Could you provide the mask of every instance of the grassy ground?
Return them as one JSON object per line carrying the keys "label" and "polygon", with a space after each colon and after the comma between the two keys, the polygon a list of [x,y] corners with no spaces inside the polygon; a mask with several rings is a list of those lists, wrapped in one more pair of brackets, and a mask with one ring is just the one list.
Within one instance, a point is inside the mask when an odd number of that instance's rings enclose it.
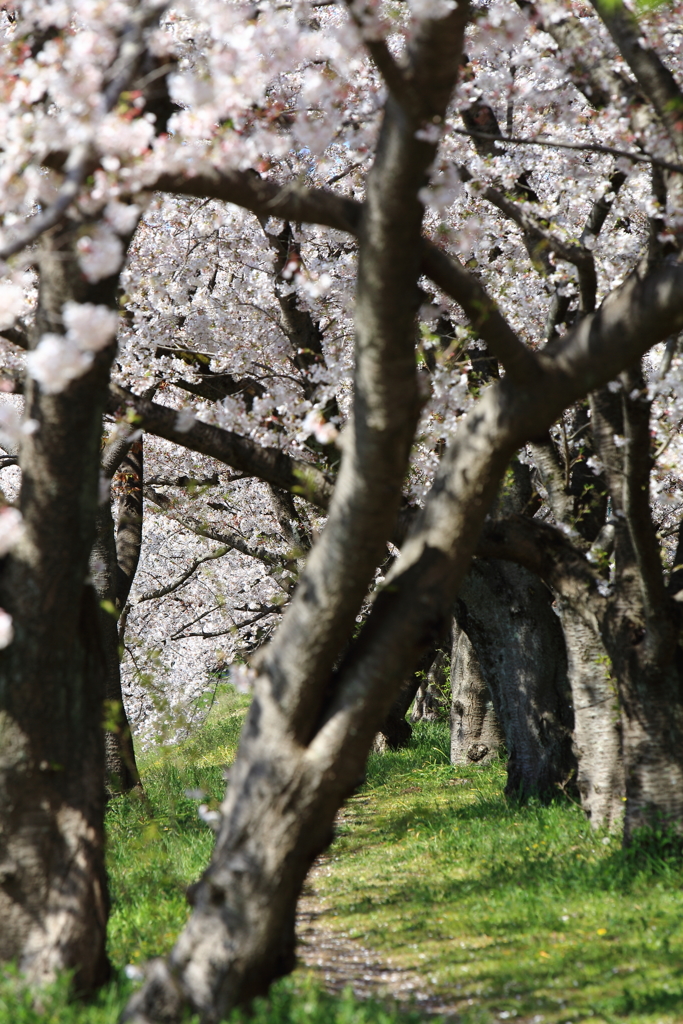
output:
{"label": "grassy ground", "polygon": [[518,1018],[550,1024],[629,1021],[633,1024],[680,1024],[683,1018],[683,866],[661,837],[651,836],[626,854],[615,838],[591,832],[579,808],[564,800],[549,806],[507,804],[502,794],[506,771],[501,763],[484,768],[454,769],[449,765],[447,729],[439,725],[423,727],[409,750],[370,757],[367,787],[348,804],[339,836],[317,886],[329,904],[328,926],[358,937],[399,964],[416,968],[445,1000],[472,1007],[471,1020],[485,1022]]}
{"label": "grassy ground", "polygon": [[[337,838],[315,883],[326,904],[325,926],[352,935],[398,964],[414,969],[448,1004],[457,1003],[464,1024],[486,1024],[511,1019],[538,1024],[622,1024],[681,1024],[683,1017],[683,866],[657,837],[626,855],[614,840],[590,832],[579,809],[564,801],[548,807],[508,805],[503,796],[504,766],[455,770],[448,764],[445,726],[421,726],[409,751],[370,757],[367,786],[347,804]],[[130,990],[123,968],[168,950],[186,917],[185,887],[198,876],[209,857],[214,834],[197,816],[198,799],[186,796],[188,790],[203,790],[208,807],[216,805],[224,789],[223,770],[234,756],[246,702],[235,694],[225,696],[195,740],[142,758],[143,779],[153,814],[138,799],[118,799],[109,810],[109,865],[113,902],[109,950],[117,975],[95,1004],[82,1008],[69,1003],[63,982],[36,1006],[11,974],[0,980],[0,1024],[114,1024]],[[260,1004],[248,1024],[395,1024],[397,1015],[376,1005],[325,996],[309,980],[280,983],[269,1007]],[[247,1024],[238,1013],[233,1024]]]}

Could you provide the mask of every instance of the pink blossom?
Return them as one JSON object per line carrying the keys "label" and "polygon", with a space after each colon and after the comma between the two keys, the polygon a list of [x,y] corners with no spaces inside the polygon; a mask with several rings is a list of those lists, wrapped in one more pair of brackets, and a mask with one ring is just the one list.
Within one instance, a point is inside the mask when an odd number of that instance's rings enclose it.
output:
{"label": "pink blossom", "polygon": [[255,669],[249,666],[242,664],[233,664],[230,668],[230,681],[237,691],[241,693],[250,693],[257,677],[257,673]]}
{"label": "pink blossom", "polygon": [[302,426],[302,432],[306,436],[312,433],[316,439],[320,444],[329,444],[334,442],[338,438],[339,433],[336,427],[331,423],[325,420],[319,410],[311,410],[304,419]]}
{"label": "pink blossom", "polygon": [[175,429],[181,433],[186,433],[192,429],[196,422],[196,418],[194,412],[191,408],[184,408],[178,412],[175,422]]}
{"label": "pink blossom", "polygon": [[141,213],[140,207],[135,204],[127,204],[119,202],[115,200],[111,200],[107,205],[104,212],[106,222],[119,235],[126,236],[130,234],[135,228]]}

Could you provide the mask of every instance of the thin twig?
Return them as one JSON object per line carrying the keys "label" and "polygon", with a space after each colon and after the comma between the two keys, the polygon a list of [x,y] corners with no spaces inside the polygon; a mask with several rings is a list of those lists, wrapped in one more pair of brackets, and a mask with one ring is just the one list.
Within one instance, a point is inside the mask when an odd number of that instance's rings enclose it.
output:
{"label": "thin twig", "polygon": [[190,578],[199,566],[208,561],[223,557],[232,547],[224,546],[206,555],[194,560],[190,567],[176,580],[169,584],[158,589],[139,596],[135,600],[136,604],[165,596],[177,589]]}
{"label": "thin twig", "polygon": [[534,146],[600,153],[624,158],[636,163],[642,163],[656,166],[668,171],[683,174],[683,164],[674,164],[646,154],[630,152],[613,147],[595,143],[574,143],[537,139],[531,139],[499,135],[473,130],[450,128],[452,133],[470,137],[475,137],[499,143]]}

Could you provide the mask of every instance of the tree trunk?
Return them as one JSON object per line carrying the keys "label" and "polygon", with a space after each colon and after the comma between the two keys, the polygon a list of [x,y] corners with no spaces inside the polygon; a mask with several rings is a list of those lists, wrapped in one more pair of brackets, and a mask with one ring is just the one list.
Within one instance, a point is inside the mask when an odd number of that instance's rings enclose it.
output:
{"label": "tree trunk", "polygon": [[124,705],[121,684],[118,629],[117,624],[116,581],[120,570],[117,560],[116,542],[109,498],[99,506],[97,518],[97,535],[91,558],[91,576],[100,601],[99,612],[101,637],[106,670],[104,727],[105,731],[105,754],[107,790],[109,797],[132,790],[140,781],[136,763],[132,736]]}
{"label": "tree trunk", "polygon": [[487,763],[496,757],[502,746],[504,738],[494,707],[491,693],[472,645],[466,633],[454,621],[451,663],[451,764],[456,765],[466,765],[474,763]]}
{"label": "tree trunk", "polygon": [[390,750],[400,749],[408,746],[412,733],[412,726],[405,716],[424,682],[425,674],[429,668],[427,680],[434,664],[441,652],[436,652],[435,646],[430,646],[420,660],[417,668],[411,677],[404,685],[377,733],[373,745],[374,751],[380,753]]}
{"label": "tree trunk", "polygon": [[576,763],[571,747],[573,720],[567,676],[567,660],[561,626],[552,609],[549,589],[526,569],[508,563],[491,560],[475,562],[460,593],[457,616],[459,625],[467,634],[490,688],[497,716],[504,730],[508,755],[508,775],[506,793],[524,797],[534,794],[551,799],[576,771]]}
{"label": "tree trunk", "polygon": [[[92,368],[60,393],[48,395],[28,380],[25,414],[37,423],[34,433],[23,435],[19,462],[22,470],[21,507],[26,533],[5,560],[0,573],[0,605],[13,616],[15,638],[0,655],[0,960],[14,959],[36,984],[51,978],[60,970],[74,970],[77,988],[90,991],[106,979],[109,969],[105,946],[108,904],[104,855],[104,749],[102,725],[105,671],[95,592],[85,581],[95,532],[102,420],[110,365],[115,345],[96,353]],[[78,227],[61,225],[46,241],[39,255],[40,289],[35,336],[63,330],[62,305],[68,298],[116,306],[116,277],[91,285],[73,271]]]}
{"label": "tree trunk", "polygon": [[421,678],[416,672],[404,686],[376,734],[373,744],[373,750],[377,753],[401,749],[408,746],[412,735],[412,727],[406,718],[406,714],[415,697],[421,682]]}
{"label": "tree trunk", "polygon": [[361,741],[332,775],[321,775],[314,760],[282,732],[280,711],[268,693],[255,694],[241,737],[239,757],[230,772],[228,791],[222,807],[222,821],[210,867],[187,895],[194,910],[167,963],[158,959],[148,966],[145,987],[133,997],[123,1019],[131,1021],[174,1021],[182,1019],[184,1002],[189,994],[187,967],[197,965],[191,972],[191,999],[206,1024],[222,1020],[229,1007],[265,992],[272,981],[292,971],[295,965],[295,917],[299,893],[313,860],[332,842],[335,811],[355,785],[365,762]]}
{"label": "tree trunk", "polygon": [[625,780],[622,750],[622,728],[616,684],[610,672],[610,661],[599,633],[592,629],[568,602],[558,599],[567,652],[568,670],[574,713],[574,746],[578,764],[577,783],[582,805],[593,828],[616,828],[622,823],[624,814]]}
{"label": "tree trunk", "polygon": [[626,797],[624,827],[624,842],[628,845],[637,829],[644,827],[671,829],[683,834],[683,658],[678,648],[673,662],[662,668],[653,664],[654,672],[639,664],[638,644],[627,641],[612,651],[612,660],[619,687]]}

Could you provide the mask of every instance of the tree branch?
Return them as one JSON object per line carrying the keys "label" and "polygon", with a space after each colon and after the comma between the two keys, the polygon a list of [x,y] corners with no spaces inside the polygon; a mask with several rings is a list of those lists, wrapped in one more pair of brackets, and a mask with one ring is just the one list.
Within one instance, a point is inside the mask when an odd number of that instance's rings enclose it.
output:
{"label": "tree branch", "polygon": [[[607,298],[597,312],[589,315],[559,340],[550,343],[538,358],[545,372],[542,381],[521,389],[505,379],[487,389],[472,412],[463,420],[454,439],[442,458],[433,486],[396,563],[377,598],[360,637],[339,669],[339,681],[320,728],[308,749],[322,766],[334,764],[342,749],[349,751],[349,730],[354,734],[353,744],[371,741],[363,732],[386,712],[409,664],[415,664],[449,608],[479,543],[485,512],[492,503],[510,457],[526,441],[545,432],[565,408],[614,377],[626,365],[632,364],[645,350],[683,325],[683,264],[673,261],[648,275],[637,271]],[[587,581],[595,576],[590,562],[578,561]]]}
{"label": "tree branch", "polygon": [[448,296],[461,306],[476,332],[486,344],[492,355],[498,359],[511,379],[520,384],[539,378],[540,372],[536,355],[526,347],[510,326],[483,285],[461,265],[457,257],[447,254],[434,243],[424,239],[422,243],[422,268],[425,274]]}
{"label": "tree branch", "polygon": [[208,561],[223,557],[231,548],[226,545],[204,556],[194,559],[189,568],[185,571],[175,580],[169,584],[144,594],[135,596],[132,603],[135,605],[148,601],[163,597],[178,590],[193,575],[197,568]]}
{"label": "tree branch", "polygon": [[134,412],[135,424],[148,432],[225,463],[247,476],[254,476],[294,494],[298,494],[325,510],[332,494],[333,485],[316,466],[295,459],[278,449],[262,447],[249,439],[195,419],[188,429],[177,429],[178,412],[138,396],[116,385],[111,384],[112,411],[122,406]]}
{"label": "tree branch", "polygon": [[[357,236],[359,231],[364,208],[363,204],[325,189],[308,189],[296,181],[283,185],[262,178],[254,171],[236,171],[222,172],[212,169],[199,174],[161,175],[148,186],[158,191],[231,202],[255,213],[262,222],[274,216],[288,221],[320,224]],[[432,242],[422,238],[422,270],[443,291],[461,306],[491,350],[500,360],[508,373],[533,373],[533,355],[518,338],[484,288],[461,265]]]}
{"label": "tree branch", "polygon": [[605,613],[605,600],[600,591],[606,588],[605,582],[593,565],[559,529],[523,515],[516,515],[486,522],[476,550],[477,557],[505,559],[521,565],[535,573],[564,598],[569,600],[579,613],[590,620],[593,626]]}
{"label": "tree branch", "polygon": [[543,485],[548,494],[548,503],[557,522],[569,525],[575,514],[575,505],[573,497],[569,492],[566,483],[566,467],[562,466],[555,444],[549,434],[543,440],[534,442],[530,445],[534,460]]}
{"label": "tree branch", "polygon": [[[550,232],[543,226],[539,218],[526,210],[518,203],[508,199],[502,192],[492,186],[486,186],[481,189],[481,195],[521,229],[528,252],[533,263],[545,273],[549,273],[553,269],[548,260],[548,254],[552,252],[556,257],[574,265],[578,271],[581,300],[580,308],[582,312],[590,312],[594,310],[597,287],[597,276],[592,252],[582,245],[567,243]],[[463,182],[473,181],[473,175],[462,165],[458,171]]]}
{"label": "tree branch", "polygon": [[219,530],[210,525],[201,523],[193,517],[178,511],[174,508],[172,500],[148,486],[144,486],[144,496],[163,510],[166,516],[174,520],[187,529],[199,536],[217,541],[225,546],[226,550],[233,549],[247,556],[263,562],[268,565],[289,568],[294,560],[262,547],[251,545],[242,537],[234,532],[223,529]]}
{"label": "tree branch", "polygon": [[451,128],[452,133],[472,137],[476,137],[496,143],[502,143],[577,151],[582,152],[595,152],[626,159],[633,163],[641,163],[656,166],[673,173],[683,174],[683,164],[675,163],[657,158],[648,154],[628,151],[598,143],[574,143],[543,139],[534,139],[503,135],[498,135],[480,131]]}

